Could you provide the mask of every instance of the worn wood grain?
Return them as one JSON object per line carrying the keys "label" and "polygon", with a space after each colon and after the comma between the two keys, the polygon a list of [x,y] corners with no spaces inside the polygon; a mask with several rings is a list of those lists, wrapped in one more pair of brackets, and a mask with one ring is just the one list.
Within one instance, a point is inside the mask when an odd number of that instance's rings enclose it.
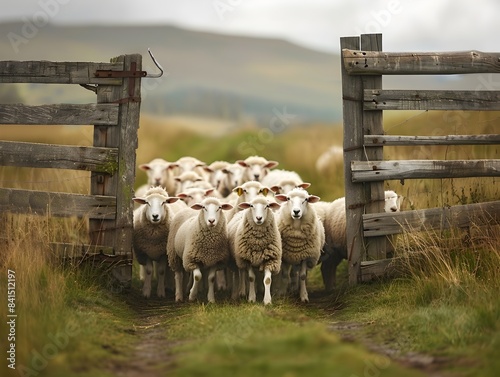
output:
{"label": "worn wood grain", "polygon": [[0,141],[0,166],[32,167],[37,168],[50,168],[80,170],[99,172],[109,174],[115,173],[118,169],[118,162],[117,160],[118,152],[117,148],[101,148],[78,146],[67,146],[48,144],[20,142],[6,141]]}
{"label": "worn wood grain", "polygon": [[404,232],[425,231],[439,229],[447,229],[453,227],[467,227],[473,224],[477,225],[496,224],[500,224],[500,201],[489,202],[449,207],[443,208],[435,208],[393,213],[367,214],[363,215],[363,222],[364,236],[369,237],[402,233]]}
{"label": "worn wood grain", "polygon": [[403,75],[434,74],[457,74],[480,73],[496,73],[500,72],[500,53],[488,53],[477,51],[449,52],[391,52],[363,51],[343,48],[342,51],[342,58],[348,74],[353,75]]}
{"label": "worn wood grain", "polygon": [[0,124],[43,125],[116,125],[118,121],[118,104],[87,104],[83,105],[75,104],[59,104],[53,105],[31,106],[20,104],[9,105],[0,104]]}
{"label": "worn wood grain", "polygon": [[406,146],[429,145],[489,145],[500,144],[500,134],[484,134],[480,135],[458,135],[436,136],[412,136],[390,135],[364,135],[364,141],[365,147],[380,146]]}
{"label": "worn wood grain", "polygon": [[479,111],[500,110],[500,91],[465,91],[433,90],[373,90],[364,89],[364,110],[472,110]]}
{"label": "worn wood grain", "polygon": [[0,188],[0,211],[8,211],[14,213],[30,213],[40,215],[45,215],[65,217],[77,216],[78,217],[87,217],[93,219],[114,219],[116,210],[116,198],[108,196],[85,195],[53,192],[38,191],[6,188]]}
{"label": "worn wood grain", "polygon": [[475,177],[496,177],[500,176],[500,159],[493,160],[410,160],[400,161],[396,160],[390,161],[351,161],[352,179],[353,182],[368,182],[386,180],[395,180],[425,178],[452,178]]}
{"label": "worn wood grain", "polygon": [[0,83],[45,83],[68,84],[92,84],[121,85],[123,78],[96,78],[95,75],[96,70],[123,70],[123,65],[121,62],[109,63],[75,62],[28,61],[27,61],[0,61]]}

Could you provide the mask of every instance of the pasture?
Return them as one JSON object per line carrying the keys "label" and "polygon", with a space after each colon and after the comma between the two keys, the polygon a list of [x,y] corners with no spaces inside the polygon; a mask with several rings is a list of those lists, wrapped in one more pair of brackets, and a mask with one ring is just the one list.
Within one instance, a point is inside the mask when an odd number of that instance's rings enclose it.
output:
{"label": "pasture", "polygon": [[[395,253],[401,260],[396,277],[351,287],[347,285],[345,262],[341,264],[338,288],[331,294],[323,293],[318,267],[309,276],[310,302],[304,305],[294,298],[273,299],[273,306],[231,301],[225,293],[217,292],[217,304],[202,302],[176,304],[171,291],[164,300],[141,298],[137,264],[134,268],[132,288],[126,291],[109,283],[107,266],[61,260],[47,245],[53,241],[87,243],[86,222],[73,218],[65,219],[2,214],[0,233],[0,259],[2,286],[7,284],[7,269],[16,272],[16,350],[17,370],[13,371],[2,364],[2,375],[49,376],[191,376],[195,375],[328,376],[496,376],[500,370],[498,351],[500,344],[500,230],[498,225],[426,232],[410,232],[398,237]],[[248,157],[241,152],[261,155],[280,162],[279,168],[297,171],[310,186],[309,192],[328,201],[344,195],[342,164],[332,166],[327,172],[319,173],[314,169],[316,158],[333,144],[341,145],[341,127],[337,125],[311,124],[291,124],[279,132],[249,123],[237,125],[181,119],[158,119],[142,116],[139,131],[138,164],[160,156],[171,162],[188,154],[208,163],[217,160],[232,161]],[[386,186],[404,196],[403,210],[473,203],[499,199],[500,187],[496,178],[416,180],[403,183],[391,181]],[[498,129],[499,113],[417,112],[411,115],[386,117],[387,134],[441,134],[494,133]],[[14,169],[5,167],[0,169],[0,181],[13,187],[59,190],[85,193],[88,173],[67,171],[63,174],[45,169]],[[386,147],[387,155],[404,158],[499,158],[498,146],[442,146],[417,149]],[[1,133],[4,140],[42,141],[92,144],[92,130],[85,127],[51,136],[14,125]],[[136,188],[147,180],[144,172],[137,170]],[[7,318],[7,304],[6,300],[0,307],[2,319]],[[2,335],[7,324],[2,320]]]}

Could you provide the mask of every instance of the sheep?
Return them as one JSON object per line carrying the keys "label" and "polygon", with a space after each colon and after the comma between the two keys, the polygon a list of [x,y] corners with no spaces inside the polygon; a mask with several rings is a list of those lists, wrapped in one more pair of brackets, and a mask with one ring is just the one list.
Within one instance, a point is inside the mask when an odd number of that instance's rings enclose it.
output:
{"label": "sheep", "polygon": [[201,201],[212,194],[215,188],[209,188],[209,189],[194,187],[189,187],[182,192],[175,195],[180,198],[184,202],[185,202],[187,206],[190,206]]}
{"label": "sheep", "polygon": [[222,195],[220,196],[225,196],[229,195],[230,191],[225,185],[226,174],[224,170],[228,168],[230,163],[226,161],[216,161],[207,166],[203,167],[204,170],[209,173],[209,177],[208,182]]}
{"label": "sheep", "polygon": [[134,197],[133,201],[141,205],[133,211],[133,247],[134,253],[138,262],[141,266],[145,266],[145,276],[142,292],[145,297],[149,298],[151,294],[151,284],[153,269],[153,261],[157,264],[158,279],[157,292],[157,297],[165,297],[165,277],[167,266],[167,262],[165,250],[172,216],[168,205],[175,202],[179,199],[176,197],[169,197],[167,192],[162,187],[155,187],[149,189],[143,197]]}
{"label": "sheep", "polygon": [[258,195],[261,194],[266,197],[271,191],[268,187],[263,186],[260,182],[256,181],[248,181],[237,187],[233,189],[233,192],[238,195],[234,204],[234,208],[228,214],[228,220],[229,222],[237,212],[241,211],[241,207],[238,205],[243,202],[249,202]]}
{"label": "sheep", "polygon": [[208,268],[208,302],[215,303],[214,288],[214,282],[217,269],[226,264],[229,257],[229,250],[226,221],[223,211],[233,209],[230,204],[222,203],[216,198],[205,198],[201,203],[197,203],[187,209],[176,214],[172,220],[172,227],[166,246],[169,265],[175,273],[175,299],[178,303],[183,300],[183,271],[193,272],[193,284],[189,293],[189,300],[193,301],[198,297],[199,283],[202,277],[202,269]]}
{"label": "sheep", "polygon": [[178,159],[176,163],[178,167],[177,171],[178,175],[189,171],[193,171],[197,173],[204,179],[208,179],[208,173],[205,172],[204,168],[207,164],[196,158],[188,156],[185,156]]}
{"label": "sheep", "polygon": [[243,180],[244,182],[253,180],[258,181],[262,180],[268,173],[270,169],[276,167],[279,163],[275,161],[269,161],[263,157],[257,156],[251,156],[243,160],[238,160],[235,162],[246,168],[244,173]]}
{"label": "sheep", "polygon": [[246,168],[240,164],[234,163],[227,166],[223,171],[226,175],[225,179],[222,186],[226,189],[222,194],[226,197],[231,194],[232,190],[238,186],[244,183],[243,178]]}
{"label": "sheep", "polygon": [[147,184],[140,186],[136,191],[135,196],[140,197],[144,196],[145,192],[152,186],[160,186],[165,188],[169,195],[173,194],[175,191],[175,183],[173,175],[173,170],[177,167],[177,163],[172,163],[160,158],[157,158],[147,163],[139,165],[139,169],[146,171],[148,178]]}
{"label": "sheep", "polygon": [[175,192],[175,194],[181,193],[183,191],[192,186],[195,182],[199,182],[204,181],[203,177],[201,176],[197,173],[193,171],[188,171],[182,173],[174,178],[177,185]]}
{"label": "sheep", "polygon": [[[264,272],[264,296],[263,301],[264,305],[271,304],[271,289],[272,275],[280,272],[282,256],[281,238],[273,211],[279,209],[279,204],[259,195],[249,202],[243,202],[238,205],[242,211],[228,223],[228,233],[231,256],[233,257],[242,277],[244,271],[248,271],[249,285],[248,302],[256,302],[255,279],[254,267]],[[240,290],[244,294],[247,290],[242,283]],[[240,280],[240,284],[245,280]]]}
{"label": "sheep", "polygon": [[275,196],[276,200],[286,202],[281,207],[278,216],[278,227],[280,231],[282,239],[283,257],[283,267],[282,272],[283,280],[290,281],[290,271],[292,266],[300,265],[300,270],[299,295],[302,302],[308,302],[309,300],[306,286],[307,270],[312,268],[318,263],[325,240],[325,235],[323,225],[318,217],[314,208],[309,204],[318,202],[320,198],[314,195],[310,195],[305,189],[299,188],[294,188],[287,195],[279,194]]}
{"label": "sheep", "polygon": [[[345,200],[345,196],[330,202],[321,202],[316,204],[317,213],[324,225],[326,242],[324,250],[325,254],[322,258],[321,267],[321,272],[324,285],[326,291],[333,291],[336,280],[336,270],[338,265],[343,259],[347,259],[346,221]],[[400,209],[400,199],[394,191],[389,190],[385,192],[385,200],[384,211],[388,213],[393,212],[398,212]]]}
{"label": "sheep", "polygon": [[324,175],[330,172],[333,172],[334,168],[338,171],[338,168],[343,169],[343,160],[344,152],[342,146],[337,146],[335,145],[330,147],[327,151],[324,152],[317,158],[315,166],[318,173]]}
{"label": "sheep", "polygon": [[297,173],[293,171],[289,171],[285,170],[276,169],[269,172],[262,180],[262,184],[266,186],[271,188],[272,191],[278,194],[286,194],[294,188],[299,187],[306,189],[310,187],[310,183],[305,183]]}

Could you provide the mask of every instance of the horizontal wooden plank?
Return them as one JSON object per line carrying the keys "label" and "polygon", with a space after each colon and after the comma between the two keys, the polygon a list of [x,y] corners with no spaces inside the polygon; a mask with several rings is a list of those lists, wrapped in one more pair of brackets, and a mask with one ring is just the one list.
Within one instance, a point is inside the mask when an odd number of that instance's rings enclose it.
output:
{"label": "horizontal wooden plank", "polygon": [[361,282],[369,282],[375,279],[389,276],[394,274],[399,261],[395,257],[390,259],[383,259],[371,261],[362,261],[360,267],[360,276]]}
{"label": "horizontal wooden plank", "polygon": [[387,180],[415,179],[418,178],[452,178],[475,177],[495,177],[500,176],[500,159],[493,159],[489,160],[404,160],[382,161],[351,161],[352,182],[363,182]]}
{"label": "horizontal wooden plank", "polygon": [[436,136],[420,136],[378,135],[364,135],[364,146],[367,147],[394,146],[405,146],[428,145],[487,145],[500,144],[500,134],[485,134],[481,135],[458,135]]}
{"label": "horizontal wooden plank", "polygon": [[479,111],[500,110],[500,91],[450,91],[428,90],[392,90],[364,89],[364,110],[472,110]]}
{"label": "horizontal wooden plank", "polygon": [[449,52],[389,52],[363,51],[343,49],[342,54],[345,68],[348,74],[353,75],[387,75],[452,74],[485,73],[496,73],[500,72],[500,53],[488,53],[477,51]]}
{"label": "horizontal wooden plank", "polygon": [[402,232],[423,231],[438,229],[447,229],[451,227],[466,227],[472,224],[478,225],[495,224],[500,224],[500,201],[489,202],[441,208],[435,208],[411,211],[406,211],[394,213],[364,214],[363,221],[364,237],[370,237],[379,236],[402,233]]}
{"label": "horizontal wooden plank", "polygon": [[93,219],[115,219],[116,205],[116,198],[109,196],[87,195],[27,190],[7,188],[0,188],[0,211],[6,211],[14,213],[28,213],[40,215],[44,215],[48,214],[52,216],[65,217],[77,216],[78,217],[87,217]]}
{"label": "horizontal wooden plank", "polygon": [[67,243],[55,242],[51,242],[49,246],[54,253],[59,257],[66,258],[78,258],[97,255],[101,254],[105,254],[113,256],[114,251],[112,246],[98,245],[81,244]]}
{"label": "horizontal wooden plank", "polygon": [[95,75],[96,70],[123,70],[123,63],[65,62],[37,61],[0,61],[0,83],[45,83],[68,84],[90,84],[113,85],[121,85],[123,78],[96,78]]}
{"label": "horizontal wooden plank", "polygon": [[0,124],[43,125],[117,125],[119,104],[61,104],[53,105],[31,106],[20,104],[8,105],[0,104]]}
{"label": "horizontal wooden plank", "polygon": [[0,166],[34,167],[35,168],[49,168],[83,170],[112,174],[116,172],[118,168],[118,148],[71,146],[67,146],[48,144],[7,141],[0,141]]}

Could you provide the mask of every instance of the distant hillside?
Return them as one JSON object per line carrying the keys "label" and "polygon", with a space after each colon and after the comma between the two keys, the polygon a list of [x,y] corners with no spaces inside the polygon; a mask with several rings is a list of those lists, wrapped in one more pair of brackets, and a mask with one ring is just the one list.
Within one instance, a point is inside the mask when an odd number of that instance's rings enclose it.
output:
{"label": "distant hillside", "polygon": [[[108,61],[111,57],[128,53],[142,53],[144,69],[151,71],[155,69],[146,52],[149,46],[168,74],[156,85],[150,84],[143,106],[144,111],[170,115],[177,113],[194,113],[235,118],[249,115],[259,118],[273,117],[273,107],[282,108],[286,106],[289,111],[304,120],[338,120],[340,116],[340,104],[339,60],[337,56],[311,50],[280,40],[221,35],[184,30],[173,26],[115,27],[94,26],[90,27],[45,26],[28,43],[19,45],[19,53],[15,53],[7,37],[9,31],[22,36],[22,24],[0,24],[0,60]],[[46,101],[48,96],[47,87],[23,89],[23,95],[30,101]],[[64,93],[51,90],[50,94],[57,102]],[[78,95],[70,94],[72,101],[79,101]],[[82,93],[82,101],[87,101],[88,93]]]}
{"label": "distant hillside", "polygon": [[[105,61],[115,56],[130,53],[142,53],[144,70],[156,71],[146,51],[149,46],[165,69],[166,75],[160,80],[154,81],[144,80],[142,108],[144,112],[160,115],[192,115],[213,117],[234,121],[251,118],[266,126],[274,115],[276,109],[286,109],[288,113],[296,115],[295,120],[299,122],[318,121],[337,122],[341,120],[341,97],[340,56],[316,51],[281,40],[225,35],[186,30],[171,26],[85,26],[45,26],[18,45],[19,53],[15,52],[8,38],[10,32],[23,37],[23,23],[18,23],[0,24],[0,60]],[[423,89],[445,88],[450,89],[490,89],[491,78],[471,75],[432,78],[428,76],[404,77],[384,77],[384,87],[394,89],[404,88]],[[19,95],[29,103],[72,102],[76,103],[93,101],[93,94],[79,87],[35,85],[20,86]],[[325,38],[339,38],[340,36],[325,35]],[[13,93],[12,101],[17,101],[17,94]]]}

